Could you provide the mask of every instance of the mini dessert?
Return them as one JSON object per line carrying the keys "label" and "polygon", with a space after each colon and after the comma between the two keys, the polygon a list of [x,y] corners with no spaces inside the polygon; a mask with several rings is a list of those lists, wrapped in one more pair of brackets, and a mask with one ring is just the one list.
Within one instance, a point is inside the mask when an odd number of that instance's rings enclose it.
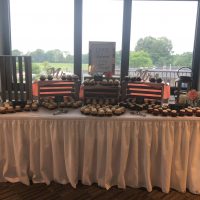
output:
{"label": "mini dessert", "polygon": [[149,113],[153,113],[153,108],[151,107],[149,107],[147,111]]}
{"label": "mini dessert", "polygon": [[112,116],[112,110],[110,109],[106,109],[106,115],[108,116]]}
{"label": "mini dessert", "polygon": [[110,84],[108,85],[113,85],[114,81],[111,79],[109,79],[108,83]]}
{"label": "mini dessert", "polygon": [[115,113],[116,108],[114,107],[111,108],[112,113]]}
{"label": "mini dessert", "polygon": [[160,108],[158,109],[160,114],[162,114],[163,110],[163,108]]}
{"label": "mini dessert", "polygon": [[37,111],[38,109],[38,105],[34,103],[31,105],[32,112],[33,111]]}
{"label": "mini dessert", "polygon": [[15,111],[17,112],[21,112],[22,111],[21,106],[17,105],[16,107],[15,105]]}
{"label": "mini dessert", "polygon": [[92,116],[93,115],[97,115],[98,112],[96,108],[92,108],[91,111]]}
{"label": "mini dessert", "polygon": [[196,112],[196,116],[199,117],[200,117],[200,110],[197,110]]}
{"label": "mini dessert", "polygon": [[179,116],[184,116],[186,113],[185,109],[181,109],[179,112]]}
{"label": "mini dessert", "polygon": [[126,112],[126,111],[125,107],[120,107],[122,114]]}
{"label": "mini dessert", "polygon": [[117,108],[114,113],[116,115],[121,115],[122,113],[121,109],[119,108]]}
{"label": "mini dessert", "polygon": [[116,87],[117,86],[120,84],[120,81],[115,79],[113,83]]}
{"label": "mini dessert", "polygon": [[189,109],[186,110],[188,111],[186,111],[188,116],[193,116],[193,110]]}
{"label": "mini dessert", "polygon": [[0,107],[0,113],[2,114],[6,114],[7,110],[5,107]]}
{"label": "mini dessert", "polygon": [[84,109],[85,111],[86,106],[84,106],[80,108],[81,113],[84,113]]}
{"label": "mini dessert", "polygon": [[168,116],[168,111],[167,110],[163,110],[162,112],[162,116]]}
{"label": "mini dessert", "polygon": [[167,110],[169,114],[171,113],[171,109],[168,108]]}
{"label": "mini dessert", "polygon": [[160,105],[156,105],[152,108],[157,109],[161,108],[160,107]]}
{"label": "mini dessert", "polygon": [[103,109],[99,109],[98,112],[99,117],[100,116],[104,116],[105,115],[105,111]]}
{"label": "mini dessert", "polygon": [[47,77],[48,80],[53,80],[53,77],[50,73]]}
{"label": "mini dessert", "polygon": [[171,116],[174,117],[178,116],[177,115],[177,111],[176,110],[172,110],[171,112]]}
{"label": "mini dessert", "polygon": [[159,113],[160,113],[158,109],[154,109],[153,112],[153,114],[157,116]]}
{"label": "mini dessert", "polygon": [[192,108],[193,113],[196,113],[197,108],[196,110],[196,108]]}
{"label": "mini dessert", "polygon": [[80,105],[76,102],[75,101],[72,105],[73,108],[78,108],[79,106]]}
{"label": "mini dessert", "polygon": [[29,104],[26,104],[24,108],[25,111],[30,111],[31,107]]}
{"label": "mini dessert", "polygon": [[89,115],[90,113],[90,109],[89,108],[85,108],[84,110],[84,114]]}
{"label": "mini dessert", "polygon": [[49,104],[47,108],[51,110],[55,109],[57,107],[53,104]]}

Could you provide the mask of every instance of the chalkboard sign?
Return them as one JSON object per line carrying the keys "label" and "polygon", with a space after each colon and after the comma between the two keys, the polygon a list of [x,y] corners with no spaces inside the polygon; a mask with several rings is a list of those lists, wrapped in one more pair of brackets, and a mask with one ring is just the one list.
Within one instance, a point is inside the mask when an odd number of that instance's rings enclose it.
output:
{"label": "chalkboard sign", "polygon": [[64,100],[63,96],[55,96],[55,102],[60,103],[58,102],[63,102]]}
{"label": "chalkboard sign", "polygon": [[116,43],[114,42],[104,42],[90,41],[89,44],[89,69],[88,67],[89,74],[101,73],[103,74],[108,72],[114,74],[115,70],[115,49]]}

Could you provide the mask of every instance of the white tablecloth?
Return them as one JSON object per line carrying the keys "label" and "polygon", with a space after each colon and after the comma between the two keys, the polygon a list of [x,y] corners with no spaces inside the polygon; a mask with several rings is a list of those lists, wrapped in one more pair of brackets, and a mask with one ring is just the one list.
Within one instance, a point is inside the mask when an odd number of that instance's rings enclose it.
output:
{"label": "white tablecloth", "polygon": [[126,186],[137,187],[145,187],[148,191],[152,191],[152,186],[157,186],[161,188],[163,192],[169,192],[170,187],[185,193],[187,187],[193,193],[200,194],[200,120],[196,117],[176,117],[178,118],[148,116],[144,117],[127,114],[119,117],[89,117],[79,114],[78,111],[71,111],[67,114],[53,116],[51,112],[37,112],[0,115],[0,181],[21,182],[28,185],[31,178],[35,183],[44,182],[49,184],[52,180],[63,184],[70,183],[75,188],[79,179],[84,184],[90,185],[95,182],[99,185],[108,189],[115,184],[120,188],[125,188]]}

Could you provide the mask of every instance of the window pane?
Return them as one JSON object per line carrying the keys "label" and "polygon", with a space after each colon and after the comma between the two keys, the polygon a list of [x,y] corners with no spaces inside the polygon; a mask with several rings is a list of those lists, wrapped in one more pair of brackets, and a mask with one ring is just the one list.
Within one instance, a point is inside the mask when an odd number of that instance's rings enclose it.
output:
{"label": "window pane", "polygon": [[116,42],[115,67],[115,74],[118,75],[120,74],[121,49],[122,31],[123,9],[123,1],[109,0],[83,0],[83,53],[82,62],[83,74],[88,74],[88,59],[89,45],[89,41],[97,41]]}
{"label": "window pane", "polygon": [[[177,77],[177,70],[181,67],[191,67],[192,63],[192,56],[194,40],[195,28],[196,20],[197,2],[177,1],[178,2],[170,1],[133,1],[132,6],[131,45],[129,72],[130,75],[135,75],[134,71],[137,69],[141,69],[150,71],[151,76],[160,76],[165,82],[169,82],[173,87],[174,81]],[[187,73],[183,75],[191,75]],[[187,72],[191,70],[186,70]]]}
{"label": "window pane", "polygon": [[11,0],[11,19],[12,41],[12,45],[13,55],[26,54],[32,56],[33,65],[33,73],[36,74],[35,78],[38,78],[39,74],[46,73],[46,69],[52,67],[57,68],[61,67],[63,72],[73,72],[73,40],[74,18],[74,0],[16,0]]}

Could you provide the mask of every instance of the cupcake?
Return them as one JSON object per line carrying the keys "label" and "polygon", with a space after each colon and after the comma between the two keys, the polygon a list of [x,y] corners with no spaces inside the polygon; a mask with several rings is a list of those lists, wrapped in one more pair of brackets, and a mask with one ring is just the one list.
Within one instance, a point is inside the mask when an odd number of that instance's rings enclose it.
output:
{"label": "cupcake", "polygon": [[7,111],[8,113],[12,113],[16,111],[14,110],[13,106],[9,106],[8,108],[7,106]]}
{"label": "cupcake", "polygon": [[7,110],[5,107],[0,107],[0,113],[2,114],[6,114]]}
{"label": "cupcake", "polygon": [[105,115],[105,111],[103,109],[99,109],[98,112],[99,117],[100,116],[104,116]]}
{"label": "cupcake", "polygon": [[21,106],[17,105],[16,107],[15,105],[15,111],[17,112],[21,112],[22,111]]}
{"label": "cupcake", "polygon": [[160,114],[162,114],[163,110],[163,108],[159,107],[161,108],[158,108]]}
{"label": "cupcake", "polygon": [[172,110],[171,112],[171,116],[174,117],[178,116],[177,115],[177,111],[176,110]]}
{"label": "cupcake", "polygon": [[96,116],[98,112],[96,108],[92,108],[91,110],[91,114],[95,116],[95,114]]}
{"label": "cupcake", "polygon": [[49,104],[47,108],[51,110],[55,109],[56,108],[54,104]]}
{"label": "cupcake", "polygon": [[179,116],[184,116],[186,113],[185,109],[181,109],[179,112]]}
{"label": "cupcake", "polygon": [[192,116],[193,114],[193,110],[191,109],[187,109],[187,111],[186,111],[188,116]]}
{"label": "cupcake", "polygon": [[167,110],[163,110],[162,112],[162,116],[168,116],[168,111]]}
{"label": "cupcake", "polygon": [[114,113],[116,115],[121,115],[122,113],[121,109],[119,108],[117,108]]}
{"label": "cupcake", "polygon": [[158,109],[154,109],[153,112],[154,115],[156,116],[160,113]]}
{"label": "cupcake", "polygon": [[30,111],[31,110],[31,106],[28,104],[26,104],[24,108],[25,111]]}
{"label": "cupcake", "polygon": [[33,111],[37,111],[38,109],[38,105],[34,103],[31,105],[32,112]]}
{"label": "cupcake", "polygon": [[200,110],[197,110],[196,112],[196,116],[199,117],[200,117]]}
{"label": "cupcake", "polygon": [[108,116],[112,116],[112,110],[110,109],[106,109],[106,115]]}
{"label": "cupcake", "polygon": [[149,113],[153,113],[153,108],[151,107],[149,107],[147,111]]}
{"label": "cupcake", "polygon": [[89,115],[90,113],[90,108],[85,108],[84,110],[84,114]]}

